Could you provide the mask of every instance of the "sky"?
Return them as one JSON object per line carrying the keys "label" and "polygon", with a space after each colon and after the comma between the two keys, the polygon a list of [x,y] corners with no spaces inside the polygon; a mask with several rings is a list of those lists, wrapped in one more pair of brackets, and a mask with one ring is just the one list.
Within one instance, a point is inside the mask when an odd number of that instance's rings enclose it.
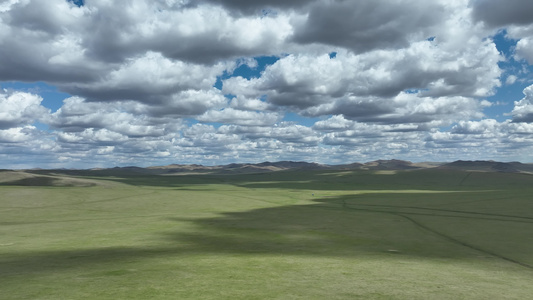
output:
{"label": "sky", "polygon": [[337,0],[139,0],[127,1],[95,0],[0,0],[0,169],[44,168],[80,168],[182,164],[214,165],[288,160],[338,164],[386,159],[421,161],[489,160],[533,162],[533,0],[383,0],[361,1]]}

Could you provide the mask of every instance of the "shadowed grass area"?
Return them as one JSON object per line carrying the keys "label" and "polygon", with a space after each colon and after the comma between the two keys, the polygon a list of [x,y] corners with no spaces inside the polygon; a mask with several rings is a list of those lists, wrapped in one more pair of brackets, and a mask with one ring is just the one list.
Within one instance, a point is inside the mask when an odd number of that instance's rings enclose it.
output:
{"label": "shadowed grass area", "polygon": [[35,175],[30,173],[18,171],[0,171],[0,186],[46,186],[50,187],[57,186],[61,186],[68,187],[66,186],[77,187],[85,187],[94,186],[98,183],[90,180],[76,178],[72,178],[67,176]]}
{"label": "shadowed grass area", "polygon": [[[89,187],[0,186],[0,289],[7,299],[266,299],[392,299],[526,299],[532,292],[533,240],[530,233],[533,228],[532,176],[520,174],[479,173],[425,170],[384,174],[365,171],[343,172],[281,172],[252,175],[151,177],[147,176],[101,177],[98,185]],[[97,181],[96,177],[75,179]]]}

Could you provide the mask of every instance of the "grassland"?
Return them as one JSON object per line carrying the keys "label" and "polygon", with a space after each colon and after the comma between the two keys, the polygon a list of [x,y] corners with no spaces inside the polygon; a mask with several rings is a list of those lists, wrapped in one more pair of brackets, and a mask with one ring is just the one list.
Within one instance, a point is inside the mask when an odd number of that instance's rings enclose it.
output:
{"label": "grassland", "polygon": [[527,174],[428,170],[413,171],[291,171],[236,175],[157,176],[111,176],[80,173],[76,176],[0,172],[0,299],[411,299],[528,299],[533,293],[533,176]]}

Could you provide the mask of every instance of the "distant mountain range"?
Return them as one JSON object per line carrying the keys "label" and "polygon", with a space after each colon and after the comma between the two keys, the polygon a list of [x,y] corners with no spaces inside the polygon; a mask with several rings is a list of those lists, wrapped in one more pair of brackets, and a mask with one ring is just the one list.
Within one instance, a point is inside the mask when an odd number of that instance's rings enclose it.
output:
{"label": "distant mountain range", "polygon": [[518,162],[474,161],[457,161],[449,163],[428,162],[418,163],[394,159],[392,160],[378,160],[365,163],[355,163],[339,165],[327,165],[315,163],[290,161],[268,162],[253,164],[244,163],[215,166],[206,166],[194,164],[173,164],[165,166],[157,166],[144,168],[132,166],[128,167],[98,168],[81,170],[77,169],[63,169],[45,170],[41,169],[23,170],[0,170],[0,184],[31,186],[40,185],[46,186],[50,185],[57,186],[91,186],[98,183],[88,180],[82,180],[71,176],[86,176],[105,177],[109,176],[118,177],[155,175],[164,176],[195,175],[207,174],[220,175],[231,175],[260,173],[295,170],[306,171],[324,170],[339,171],[365,170],[378,172],[411,171],[427,169],[484,172],[524,173],[533,174],[533,164],[526,164]]}
{"label": "distant mountain range", "polygon": [[496,172],[533,173],[533,164],[526,164],[518,162],[474,161],[465,161],[459,160],[451,163],[429,162],[415,163],[408,161],[391,159],[393,160],[378,160],[365,163],[355,163],[339,165],[328,165],[315,163],[290,161],[269,162],[255,163],[235,163],[226,165],[214,166],[206,166],[195,164],[174,164],[163,166],[156,166],[144,168],[132,166],[128,167],[119,167],[102,169],[98,168],[86,170],[61,170],[61,173],[67,173],[74,174],[79,172],[95,174],[118,175],[125,174],[168,175],[207,174],[237,174],[256,173],[280,171],[293,170],[374,170],[378,171],[383,170],[412,170],[432,168],[454,170]]}
{"label": "distant mountain range", "polygon": [[414,171],[428,169],[447,171],[445,170],[476,172],[496,172],[533,174],[533,164],[526,164],[518,162],[476,161],[457,161],[449,163],[428,162],[420,163],[392,159],[394,160],[378,160],[365,163],[355,163],[339,165],[327,165],[315,163],[290,161],[268,162],[253,164],[244,163],[215,166],[206,166],[194,164],[183,165],[178,163],[165,166],[157,166],[144,168],[132,166],[124,167],[84,169],[52,169],[46,170],[42,169],[20,170],[0,170],[0,185],[41,186],[92,186],[101,184],[90,177],[106,177],[155,176],[199,175],[203,174],[224,175],[252,174],[292,170],[305,172],[312,171],[354,171],[358,170],[376,172]]}

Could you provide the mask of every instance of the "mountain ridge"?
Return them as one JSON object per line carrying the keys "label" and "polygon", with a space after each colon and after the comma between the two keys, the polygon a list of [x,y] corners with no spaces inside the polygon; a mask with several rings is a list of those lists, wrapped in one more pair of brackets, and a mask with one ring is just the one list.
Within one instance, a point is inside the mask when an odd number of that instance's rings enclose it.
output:
{"label": "mountain ridge", "polygon": [[233,163],[224,165],[210,166],[206,166],[198,164],[172,164],[161,166],[140,167],[132,166],[105,168],[79,169],[57,169],[43,170],[39,169],[23,170],[30,172],[37,173],[51,171],[74,174],[79,172],[96,174],[101,173],[112,174],[117,176],[130,174],[147,175],[177,175],[200,174],[235,174],[258,173],[294,170],[340,170],[401,171],[417,170],[433,168],[445,170],[455,170],[489,172],[524,173],[533,173],[533,164],[529,164],[518,162],[501,162],[489,160],[457,160],[453,162],[422,162],[414,163],[410,161],[394,159],[388,160],[376,160],[364,163],[355,162],[346,164],[332,165],[301,161],[281,161],[273,162],[267,161],[259,163]]}

